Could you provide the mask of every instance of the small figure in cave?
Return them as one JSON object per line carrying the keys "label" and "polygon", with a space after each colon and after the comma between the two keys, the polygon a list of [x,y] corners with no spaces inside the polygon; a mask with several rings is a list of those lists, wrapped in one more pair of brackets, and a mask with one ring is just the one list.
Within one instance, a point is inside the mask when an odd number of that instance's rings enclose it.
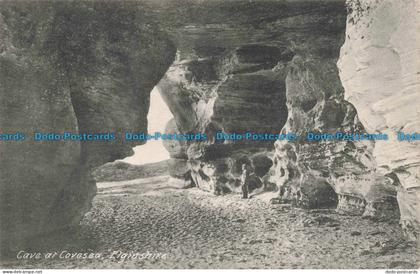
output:
{"label": "small figure in cave", "polygon": [[249,184],[251,172],[251,166],[248,164],[243,164],[242,167],[241,183],[242,191],[242,197],[243,199],[247,199],[248,198],[249,190]]}

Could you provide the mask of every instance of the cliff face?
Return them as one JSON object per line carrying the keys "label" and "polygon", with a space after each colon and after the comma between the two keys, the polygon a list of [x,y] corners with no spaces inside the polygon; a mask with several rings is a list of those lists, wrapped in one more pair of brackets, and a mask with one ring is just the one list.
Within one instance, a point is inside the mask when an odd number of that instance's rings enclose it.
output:
{"label": "cliff face", "polygon": [[356,108],[361,121],[368,132],[381,132],[386,133],[390,136],[390,140],[386,142],[376,142],[373,151],[377,172],[387,176],[398,189],[398,202],[401,215],[401,223],[409,236],[414,237],[419,230],[420,205],[420,149],[418,141],[396,141],[396,132],[412,133],[420,131],[420,114],[419,110],[420,92],[420,77],[419,70],[420,64],[419,31],[420,27],[418,17],[420,10],[419,1],[348,1],[349,12],[346,33],[346,40],[341,50],[340,59],[338,63],[346,97]]}
{"label": "cliff face", "polygon": [[0,93],[2,105],[0,109],[0,121],[2,132],[25,132],[27,140],[19,142],[0,142],[2,163],[1,168],[1,232],[2,248],[26,246],[34,235],[44,234],[75,224],[89,207],[96,188],[90,174],[92,169],[107,162],[130,155],[132,144],[125,144],[120,141],[88,142],[60,141],[38,142],[32,141],[32,132],[61,133],[67,131],[75,133],[99,133],[114,132],[118,135],[124,130],[145,131],[147,127],[147,116],[149,101],[149,92],[160,79],[172,62],[175,50],[172,44],[158,30],[146,25],[142,9],[133,4],[86,2],[2,2],[0,6]]}

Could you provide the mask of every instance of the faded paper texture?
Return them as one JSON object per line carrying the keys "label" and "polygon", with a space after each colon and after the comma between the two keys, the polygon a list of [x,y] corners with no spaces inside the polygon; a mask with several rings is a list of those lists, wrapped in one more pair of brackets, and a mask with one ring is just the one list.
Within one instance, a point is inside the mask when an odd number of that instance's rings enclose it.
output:
{"label": "faded paper texture", "polygon": [[[329,0],[235,0],[39,1],[4,1],[0,2],[0,253],[2,268],[169,268],[368,269],[379,268],[415,269],[419,268],[420,192],[420,118],[419,1]],[[386,139],[339,139],[337,133],[353,136],[386,136]]]}

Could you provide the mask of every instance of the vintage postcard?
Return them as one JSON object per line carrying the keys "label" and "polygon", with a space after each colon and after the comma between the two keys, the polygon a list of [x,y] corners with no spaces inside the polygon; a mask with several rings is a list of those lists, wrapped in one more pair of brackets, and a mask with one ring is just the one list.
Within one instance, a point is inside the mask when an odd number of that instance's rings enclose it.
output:
{"label": "vintage postcard", "polygon": [[375,270],[379,273],[418,274],[420,254],[420,0],[0,0],[0,253],[2,273],[39,273],[67,269],[77,272],[95,269],[218,269],[312,270]]}

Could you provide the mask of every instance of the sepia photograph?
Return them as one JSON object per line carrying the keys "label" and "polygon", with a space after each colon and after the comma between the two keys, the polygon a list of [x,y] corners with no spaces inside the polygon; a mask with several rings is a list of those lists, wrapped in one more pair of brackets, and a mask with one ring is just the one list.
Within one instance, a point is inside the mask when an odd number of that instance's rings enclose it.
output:
{"label": "sepia photograph", "polygon": [[420,270],[420,0],[0,0],[0,268],[3,274],[39,274],[65,270],[71,273],[89,273],[96,270],[124,271],[177,270],[222,270],[228,273],[241,269],[311,272],[322,271],[357,273],[363,270],[387,274],[418,274]]}

